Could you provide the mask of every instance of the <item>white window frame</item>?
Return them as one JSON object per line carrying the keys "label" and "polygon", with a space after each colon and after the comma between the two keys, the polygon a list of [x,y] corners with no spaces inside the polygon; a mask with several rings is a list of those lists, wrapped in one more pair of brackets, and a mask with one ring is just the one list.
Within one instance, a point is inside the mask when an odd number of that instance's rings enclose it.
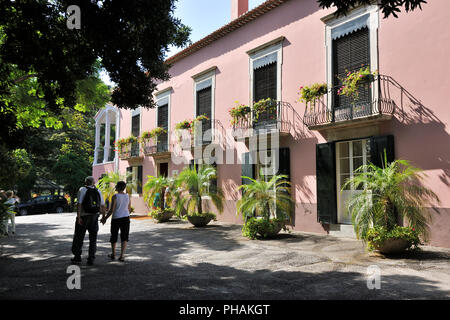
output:
{"label": "white window frame", "polygon": [[[333,46],[332,33],[333,29],[337,28],[350,23],[363,16],[369,14],[369,17],[367,25],[369,30],[369,41],[370,53],[371,71],[374,72],[379,69],[378,60],[378,29],[380,24],[379,22],[380,18],[378,5],[373,5],[360,7],[350,11],[347,15],[343,17],[335,18],[333,13],[321,19],[325,24],[325,36],[326,58],[326,76],[328,88],[331,88],[333,84]],[[378,101],[378,84],[376,80],[372,86],[372,101]],[[328,99],[327,104],[329,112],[332,110],[332,95],[328,95]]]}
{"label": "white window frame", "polygon": [[[335,154],[336,168],[336,179],[337,211],[340,208],[342,200],[341,187],[342,189],[341,178],[341,170],[340,161],[342,158],[340,154],[340,150],[339,145],[344,143],[349,144],[349,153],[348,157],[349,161],[349,179],[354,178],[354,170],[358,168],[353,167],[354,163],[353,148],[353,143],[356,142],[361,141],[362,145],[362,165],[366,165],[370,163],[369,162],[370,154],[367,154],[367,144],[370,144],[370,138],[363,138],[361,139],[349,140],[336,142]],[[357,191],[352,183],[349,189],[345,191],[348,191],[354,192]],[[367,189],[367,185],[364,185],[364,189]],[[337,223],[342,224],[341,221]],[[339,214],[339,210],[337,213]]]}
{"label": "white window frame", "polygon": [[282,80],[283,48],[283,43],[284,37],[280,37],[270,42],[249,51],[247,53],[249,56],[249,96],[250,106],[253,107],[254,95],[254,64],[257,60],[265,57],[276,52],[277,56],[277,102],[282,100]]}

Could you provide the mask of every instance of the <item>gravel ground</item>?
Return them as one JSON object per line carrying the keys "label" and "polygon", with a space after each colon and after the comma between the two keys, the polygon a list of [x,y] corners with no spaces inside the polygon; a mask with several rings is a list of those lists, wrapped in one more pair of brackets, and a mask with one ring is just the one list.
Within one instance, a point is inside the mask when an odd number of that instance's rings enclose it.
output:
{"label": "gravel ground", "polygon": [[[422,251],[414,255],[408,254],[389,258],[365,252],[362,242],[355,240],[297,232],[281,233],[276,240],[252,241],[242,237],[239,226],[215,222],[202,229],[194,228],[185,221],[175,220],[162,224],[156,224],[150,219],[132,219],[128,254],[125,263],[108,261],[107,255],[110,251],[109,238],[109,222],[104,226],[100,225],[97,256],[94,266],[86,266],[86,258],[88,241],[86,236],[83,255],[83,262],[80,266],[81,288],[70,290],[67,286],[68,278],[73,275],[67,272],[70,262],[75,213],[16,217],[17,229],[16,235],[0,238],[0,299],[148,299],[152,300],[165,299],[211,300],[220,299],[427,299],[450,299],[450,249],[423,246]],[[380,271],[380,289],[369,290],[368,284],[368,269],[372,265]],[[375,279],[369,282],[376,285]],[[72,276],[69,282],[74,283]]]}

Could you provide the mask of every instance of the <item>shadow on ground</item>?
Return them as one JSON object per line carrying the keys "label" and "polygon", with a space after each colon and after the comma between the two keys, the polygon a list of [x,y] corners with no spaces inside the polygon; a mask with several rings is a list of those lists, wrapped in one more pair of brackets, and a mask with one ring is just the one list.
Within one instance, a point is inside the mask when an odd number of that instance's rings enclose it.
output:
{"label": "shadow on ground", "polygon": [[[164,225],[140,222],[139,227],[131,233],[127,263],[111,262],[106,257],[109,252],[109,234],[106,226],[101,229],[96,264],[91,267],[81,264],[81,290],[68,290],[66,284],[67,278],[71,275],[66,272],[69,265],[73,226],[65,225],[37,223],[19,225],[19,234],[12,239],[1,239],[0,275],[0,299],[295,299],[441,299],[450,296],[450,292],[442,288],[439,282],[413,275],[401,274],[382,276],[380,290],[368,290],[365,269],[350,269],[344,265],[334,264],[310,254],[292,253],[274,254],[278,243],[294,244],[303,241],[320,241],[320,237],[287,234],[270,243],[272,247],[265,246],[270,241],[238,241],[231,235],[237,232],[236,226],[212,225],[206,228],[196,229],[183,222],[174,221]],[[444,256],[421,252],[421,259],[444,259]],[[326,265],[323,271],[315,268],[320,265]],[[296,263],[287,263],[291,256]],[[306,268],[302,270],[288,270],[293,268]],[[88,249],[86,240],[84,250]]]}

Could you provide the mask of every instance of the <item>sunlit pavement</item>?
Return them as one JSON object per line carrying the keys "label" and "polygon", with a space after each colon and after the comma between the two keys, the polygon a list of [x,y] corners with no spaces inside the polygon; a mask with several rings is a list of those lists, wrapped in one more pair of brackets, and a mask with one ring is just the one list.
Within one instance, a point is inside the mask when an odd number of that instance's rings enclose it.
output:
{"label": "sunlit pavement", "polygon": [[16,217],[17,228],[16,235],[0,239],[0,299],[450,299],[450,250],[423,246],[423,251],[414,256],[406,255],[387,259],[376,255],[366,253],[361,241],[295,232],[282,234],[275,240],[253,241],[243,238],[239,226],[215,222],[202,229],[193,228],[188,222],[176,220],[163,224],[156,224],[150,219],[132,219],[129,248],[125,263],[109,261],[106,254],[110,253],[109,234],[109,222],[104,226],[100,225],[97,256],[94,266],[86,266],[87,235],[83,249],[83,262],[80,266],[80,289],[73,288],[76,281],[68,268],[70,264],[71,248],[75,217],[72,213]]}

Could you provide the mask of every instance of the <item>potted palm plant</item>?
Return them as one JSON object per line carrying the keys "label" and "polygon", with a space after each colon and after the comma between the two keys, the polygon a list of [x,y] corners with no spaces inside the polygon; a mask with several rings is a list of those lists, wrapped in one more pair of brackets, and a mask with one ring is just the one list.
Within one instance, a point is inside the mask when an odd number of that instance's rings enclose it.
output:
{"label": "potted palm plant", "polygon": [[124,175],[117,172],[110,172],[101,178],[100,178],[96,185],[97,189],[99,189],[102,193],[103,198],[108,205],[112,203],[111,202],[112,196],[116,193],[115,186],[119,181],[128,181],[126,190],[129,195],[131,195],[132,191],[137,189],[137,182],[132,182],[131,178],[132,174],[128,172]]}
{"label": "potted palm plant", "polygon": [[[383,167],[381,168],[372,164],[364,165],[355,170],[355,176],[351,179],[347,180],[341,189],[343,190],[351,184],[355,186],[364,186],[364,190],[360,193],[354,195],[347,204],[348,212],[352,217],[352,221],[357,237],[367,242],[369,250],[377,250],[383,254],[399,253],[411,248],[416,248],[422,241],[427,241],[429,234],[429,224],[432,218],[426,207],[432,207],[431,203],[440,201],[434,192],[423,185],[423,180],[425,176],[420,169],[413,167],[407,160],[396,160],[387,165],[387,158],[385,153]],[[407,226],[400,226],[398,221],[406,221]]]}
{"label": "potted palm plant", "polygon": [[254,179],[244,176],[243,178],[247,179],[251,182],[239,187],[242,191],[242,197],[237,203],[237,214],[241,214],[244,219],[244,225],[242,231],[243,235],[251,239],[255,239],[259,236],[265,238],[269,238],[278,234],[282,229],[286,229],[286,224],[290,219],[292,210],[294,203],[290,195],[290,184],[287,180],[288,176],[284,175],[275,175],[268,181]]}
{"label": "potted palm plant", "polygon": [[176,211],[172,208],[173,197],[172,196],[172,191],[175,190],[175,180],[176,179],[162,176],[159,177],[149,176],[148,177],[147,181],[143,188],[144,194],[144,199],[146,202],[148,207],[154,209],[148,214],[159,223],[165,222],[169,221],[172,217]]}
{"label": "potted palm plant", "polygon": [[205,165],[200,165],[197,170],[193,168],[186,167],[179,175],[177,179],[177,184],[178,188],[176,192],[176,213],[181,216],[184,211],[186,213],[185,218],[196,227],[202,227],[207,225],[212,220],[216,220],[216,215],[211,212],[205,212],[203,206],[203,198],[207,197],[221,213],[223,210],[223,195],[221,190],[217,187],[213,187],[211,183],[213,179],[216,179],[216,169],[211,166]]}

